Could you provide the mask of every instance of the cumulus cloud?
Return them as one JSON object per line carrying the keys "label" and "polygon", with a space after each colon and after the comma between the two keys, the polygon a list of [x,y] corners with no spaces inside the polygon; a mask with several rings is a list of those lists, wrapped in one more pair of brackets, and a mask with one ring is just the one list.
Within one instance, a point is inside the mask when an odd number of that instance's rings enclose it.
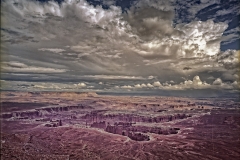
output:
{"label": "cumulus cloud", "polygon": [[73,84],[76,86],[81,88],[82,87],[86,87],[86,84],[84,83],[80,83],[76,84]]}
{"label": "cumulus cloud", "polygon": [[5,90],[17,90],[34,91],[71,91],[83,91],[87,90],[87,86],[88,87],[85,83],[82,82],[78,84],[68,83],[47,82],[34,82],[16,81],[4,81],[3,85],[1,85],[2,89]]}
{"label": "cumulus cloud", "polygon": [[157,81],[153,83],[153,86],[158,87],[162,86],[160,82],[158,81]]}
{"label": "cumulus cloud", "polygon": [[217,78],[213,83],[213,85],[222,85],[222,80],[219,78]]}
{"label": "cumulus cloud", "polygon": [[218,57],[218,63],[222,65],[227,69],[231,69],[238,68],[239,66],[239,59],[240,51],[234,50],[226,50],[225,52],[221,53],[219,53],[217,59]]}
{"label": "cumulus cloud", "polygon": [[238,84],[237,81],[235,81],[232,83],[225,83],[219,78],[215,79],[215,80],[212,85],[201,80],[199,76],[195,76],[194,75],[193,80],[187,80],[178,84],[172,85],[171,84],[163,86],[162,89],[171,90],[178,90],[195,89],[220,89],[218,90],[225,89],[236,89],[238,88]]}
{"label": "cumulus cloud", "polygon": [[209,88],[210,86],[211,85],[205,82],[202,82],[199,76],[194,76],[192,82],[191,80],[183,81],[185,82],[181,84],[181,82],[179,86],[185,88],[194,88],[196,89]]}
{"label": "cumulus cloud", "polygon": [[239,89],[239,86],[237,81],[232,82],[234,83],[230,83],[228,82],[224,83],[221,78],[217,78],[213,83],[213,84],[212,88],[217,89],[235,89],[235,90]]}
{"label": "cumulus cloud", "polygon": [[148,76],[148,79],[153,79],[157,77],[150,75],[152,76]]}
{"label": "cumulus cloud", "polygon": [[154,87],[152,84],[148,83],[147,82],[147,87],[152,88]]}
{"label": "cumulus cloud", "polygon": [[[171,26],[167,26],[166,29],[172,28],[172,31],[170,32],[171,36],[163,34],[161,34],[161,38],[154,38],[150,41],[146,41],[138,45],[134,48],[132,50],[141,55],[147,57],[165,56],[186,57],[201,57],[205,55],[211,55],[209,56],[215,55],[219,52],[221,40],[222,35],[224,31],[228,26],[227,24],[221,22],[215,23],[211,20],[205,22],[199,21],[195,21],[188,24],[182,25],[178,25],[174,28]],[[157,24],[162,26],[162,23]],[[158,30],[155,31],[159,32]],[[149,30],[151,29],[146,29]],[[152,34],[155,35],[157,34]]]}
{"label": "cumulus cloud", "polygon": [[238,87],[238,83],[239,82],[235,81],[232,83],[227,83],[229,82],[224,83],[220,78],[215,79],[215,80],[212,85],[206,82],[201,80],[199,76],[195,76],[194,75],[193,80],[186,80],[183,82],[178,83],[180,84],[174,84],[174,85],[167,83],[169,82],[164,82],[163,85],[158,81],[151,84],[149,82],[146,86],[146,84],[136,84],[132,86],[130,85],[125,85],[120,87],[123,89],[142,89],[146,88],[156,90],[156,89],[163,90],[179,90],[198,89],[237,89]]}
{"label": "cumulus cloud", "polygon": [[232,84],[232,85],[235,89],[239,89],[240,87],[238,82],[236,81],[235,80]]}
{"label": "cumulus cloud", "polygon": [[125,86],[121,86],[121,88],[126,89],[132,89],[133,87],[129,85],[123,85]]}
{"label": "cumulus cloud", "polygon": [[144,88],[149,86],[150,85],[147,86],[147,85],[143,83],[144,84],[138,84],[133,86],[136,88]]}

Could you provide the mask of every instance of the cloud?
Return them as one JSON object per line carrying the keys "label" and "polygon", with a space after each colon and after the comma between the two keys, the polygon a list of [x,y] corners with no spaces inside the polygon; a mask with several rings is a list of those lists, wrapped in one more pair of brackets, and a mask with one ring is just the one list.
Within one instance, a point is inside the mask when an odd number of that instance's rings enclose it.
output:
{"label": "cloud", "polygon": [[37,50],[43,51],[47,51],[56,53],[60,53],[66,51],[64,49],[56,48],[42,48]]}
{"label": "cloud", "polygon": [[191,17],[195,17],[196,14],[203,9],[208,7],[209,6],[210,6],[217,3],[217,4],[221,2],[218,0],[213,0],[215,1],[211,0],[202,0],[200,4],[195,4],[190,7],[188,11],[191,15]]}
{"label": "cloud", "polygon": [[203,83],[200,79],[200,77],[199,76],[195,76],[193,79],[193,85],[202,85]]}
{"label": "cloud", "polygon": [[240,88],[239,83],[236,81],[235,80],[232,84],[233,88],[238,89]]}
{"label": "cloud", "polygon": [[157,77],[150,75],[152,76],[148,76],[148,79],[153,79]]}
{"label": "cloud", "polygon": [[115,75],[83,75],[85,76],[81,76],[85,78],[101,79],[115,79],[117,80],[122,79],[126,79],[126,80],[130,79],[134,80],[141,79],[147,79],[141,76],[129,76]]}
{"label": "cloud", "polygon": [[195,76],[194,75],[193,80],[187,80],[179,84],[171,85],[167,85],[162,88],[162,89],[171,90],[178,90],[195,89],[219,89],[217,90],[226,89],[238,89],[238,83],[239,82],[235,81],[232,83],[223,83],[221,79],[219,78],[216,79],[213,83],[213,85],[207,83],[202,81],[201,80],[199,76]]}
{"label": "cloud", "polygon": [[86,87],[86,84],[84,83],[80,83],[76,84],[73,84],[76,86],[81,88],[82,87]]}
{"label": "cloud", "polygon": [[[70,83],[66,83],[48,82],[33,82],[15,81],[4,81],[1,86],[3,90],[17,90],[34,91],[71,91],[83,91],[87,90],[87,86],[88,87],[85,83],[82,82],[78,84]],[[90,87],[91,89],[91,86]]]}
{"label": "cloud", "polygon": [[213,83],[213,85],[222,85],[222,80],[219,78],[217,78]]}
{"label": "cloud", "polygon": [[223,9],[225,10],[220,10],[215,13],[217,14],[215,15],[220,16],[232,13],[231,10],[229,10]]}
{"label": "cloud", "polygon": [[[19,7],[15,6],[9,2],[5,6],[23,15],[28,13],[37,14],[33,11],[33,7],[38,13],[38,17],[43,20],[44,25],[50,26],[49,28],[56,23],[60,30],[60,32],[56,32],[48,29],[40,31],[41,37],[48,37],[48,39],[53,39],[63,37],[63,36],[71,41],[77,40],[78,44],[70,46],[71,50],[78,52],[82,52],[87,55],[95,53],[107,58],[120,58],[119,55],[122,51],[122,45],[129,46],[125,49],[131,52],[135,52],[143,56],[149,57],[154,56],[174,56],[195,57],[202,54],[213,55],[219,50],[221,33],[226,29],[227,25],[223,23],[215,23],[212,21],[200,22],[202,21],[194,21],[188,24],[182,25],[177,25],[175,28],[171,25],[174,17],[174,10],[173,3],[169,1],[140,1],[123,16],[120,8],[112,6],[109,10],[105,10],[100,7],[93,7],[83,0],[78,2],[74,1],[66,1],[62,3],[61,8],[57,3],[51,2],[45,3],[43,7],[34,1],[28,4],[24,11]],[[113,46],[121,51],[115,55],[110,55],[108,51],[104,50],[109,50],[109,46]],[[70,23],[73,23],[72,30],[74,27],[76,35],[80,35],[78,38],[70,34],[69,29],[65,26]],[[43,48],[42,50],[56,52],[61,52],[64,50]],[[27,4],[27,1],[18,2],[18,5],[23,6]],[[85,33],[76,28],[78,25],[84,28]],[[28,28],[29,33],[33,28]],[[86,24],[82,22],[87,22],[91,25]],[[34,19],[29,18],[29,22]],[[72,17],[75,17],[79,19],[73,19]],[[58,17],[58,21],[54,20]],[[52,37],[48,35],[56,35]],[[133,45],[132,43],[138,43]],[[49,16],[50,14],[54,16]],[[86,40],[81,40],[82,38]]]}
{"label": "cloud", "polygon": [[147,87],[152,88],[154,87],[152,84],[148,83],[147,82]]}
{"label": "cloud", "polygon": [[225,52],[221,53],[219,53],[217,59],[218,59],[218,63],[222,65],[227,69],[230,69],[239,68],[239,61],[240,51],[234,50],[226,50]]}
{"label": "cloud", "polygon": [[126,89],[132,89],[133,87],[129,85],[123,85],[125,86],[121,86],[121,88]]}
{"label": "cloud", "polygon": [[117,1],[111,0],[103,0],[103,4],[109,6],[114,5],[116,2]]}
{"label": "cloud", "polygon": [[133,87],[137,88],[141,88],[143,87],[139,84],[138,84]]}
{"label": "cloud", "polygon": [[122,58],[119,56],[123,54],[122,53],[118,53],[114,55],[102,55],[103,57],[110,58]]}
{"label": "cloud", "polygon": [[135,88],[144,88],[149,86],[150,85],[147,86],[147,85],[143,83],[144,84],[139,85],[141,84],[134,85]]}
{"label": "cloud", "polygon": [[212,80],[215,79],[213,76],[211,76],[206,79],[208,79]]}
{"label": "cloud", "polygon": [[50,68],[34,66],[27,65],[23,63],[12,61],[9,62],[2,62],[1,68],[2,72],[15,72],[24,73],[22,72],[29,73],[62,73],[68,71],[65,69]]}
{"label": "cloud", "polygon": [[216,89],[233,89],[238,90],[239,88],[238,82],[236,81],[235,81],[232,83],[227,82],[229,83],[223,83],[223,81],[219,78],[217,78],[213,83],[213,88]]}
{"label": "cloud", "polygon": [[[227,24],[223,23],[215,23],[209,20],[205,22],[199,21],[194,21],[188,24],[182,25],[178,25],[174,28],[171,26],[166,27],[167,29],[172,28],[172,32],[169,32],[170,36],[163,34],[159,34],[162,32],[156,29],[156,32],[158,32],[160,37],[156,38],[151,38],[154,39],[150,41],[146,41],[138,45],[134,48],[132,48],[133,51],[145,57],[169,56],[180,57],[201,57],[204,55],[211,55],[209,56],[215,55],[219,52],[221,39],[222,35],[224,31],[228,26]],[[157,24],[162,26],[162,23]],[[157,34],[153,33],[154,37]],[[146,30],[152,30],[151,28]],[[149,35],[149,33],[146,34]]]}
{"label": "cloud", "polygon": [[153,86],[158,87],[162,86],[160,82],[158,81],[157,81],[153,83]]}
{"label": "cloud", "polygon": [[228,80],[234,81],[239,80],[239,75],[236,73],[226,72],[225,71],[222,75],[223,80],[230,81]]}
{"label": "cloud", "polygon": [[119,88],[126,89],[133,89],[133,90],[137,89],[141,89],[141,90],[145,88],[156,90],[156,89],[161,90],[173,90],[171,91],[177,90],[199,89],[219,89],[217,90],[224,89],[237,89],[238,87],[238,83],[239,82],[235,81],[232,83],[225,83],[219,78],[215,79],[215,80],[212,85],[206,82],[201,80],[199,76],[195,76],[194,75],[193,80],[186,80],[183,82],[178,83],[180,84],[173,84],[175,85],[170,84],[167,82],[163,83],[163,85],[158,81],[151,84],[149,82],[147,85],[143,83],[144,84],[126,85],[122,86]]}

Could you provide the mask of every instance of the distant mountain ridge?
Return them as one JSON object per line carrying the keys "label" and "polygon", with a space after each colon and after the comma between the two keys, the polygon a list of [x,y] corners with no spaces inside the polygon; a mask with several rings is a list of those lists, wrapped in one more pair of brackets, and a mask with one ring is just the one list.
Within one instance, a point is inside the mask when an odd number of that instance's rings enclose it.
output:
{"label": "distant mountain ridge", "polygon": [[64,92],[46,91],[26,92],[13,92],[9,93],[8,91],[5,92],[1,92],[2,95],[7,95],[12,94],[10,95],[14,96],[14,93],[19,93],[23,96],[35,96],[40,95],[47,96],[51,96],[68,97],[95,97],[99,95],[95,92]]}

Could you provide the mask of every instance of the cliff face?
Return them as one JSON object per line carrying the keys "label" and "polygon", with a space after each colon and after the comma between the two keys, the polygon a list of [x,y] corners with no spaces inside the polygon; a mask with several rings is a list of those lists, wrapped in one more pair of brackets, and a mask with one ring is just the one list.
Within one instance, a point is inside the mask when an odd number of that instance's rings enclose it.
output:
{"label": "cliff face", "polygon": [[20,118],[26,117],[30,118],[39,117],[46,115],[49,115],[53,113],[54,112],[62,112],[71,110],[80,109],[88,108],[90,107],[85,107],[81,105],[77,105],[79,106],[63,106],[51,107],[47,107],[30,110],[24,111],[18,111],[7,113],[2,113],[0,116],[0,118],[13,118],[11,117]]}
{"label": "cliff face", "polygon": [[147,133],[151,133],[167,135],[172,134],[177,134],[179,129],[180,128],[163,128],[165,129],[158,127],[154,127],[156,128],[144,126],[135,126],[117,125],[111,126],[113,125],[108,125],[105,130],[107,132],[120,135],[127,136],[131,139],[133,140],[140,141],[149,141],[150,139],[148,135],[145,134]]}
{"label": "cliff face", "polygon": [[118,121],[123,121],[132,123],[133,122],[141,122],[154,123],[158,123],[172,121],[180,119],[184,119],[190,117],[191,117],[191,115],[185,114],[181,114],[163,115],[154,117],[150,117],[140,116],[128,114],[111,114],[105,115],[101,113],[89,113],[91,114],[87,114],[81,118],[84,119],[88,119],[99,120],[110,119]]}

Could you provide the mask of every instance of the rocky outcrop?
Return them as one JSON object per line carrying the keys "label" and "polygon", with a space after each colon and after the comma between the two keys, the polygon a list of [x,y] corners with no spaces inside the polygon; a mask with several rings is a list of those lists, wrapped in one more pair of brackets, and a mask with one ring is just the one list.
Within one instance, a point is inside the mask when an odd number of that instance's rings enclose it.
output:
{"label": "rocky outcrop", "polygon": [[179,129],[180,128],[165,128],[163,129],[159,127],[154,127],[140,126],[136,126],[128,125],[130,126],[122,125],[117,125],[111,126],[113,125],[107,125],[106,129],[104,130],[107,132],[120,135],[127,136],[133,140],[140,141],[145,141],[149,140],[149,136],[148,136],[142,133],[148,133],[161,134],[166,135],[173,134],[177,134]]}
{"label": "rocky outcrop", "polygon": [[106,128],[106,124],[105,121],[101,121],[103,122],[94,122],[93,124],[89,125],[94,128],[100,128],[105,129]]}
{"label": "rocky outcrop", "polygon": [[45,124],[46,127],[55,127],[62,126],[62,121],[60,120],[51,120],[50,123]]}
{"label": "rocky outcrop", "polygon": [[141,133],[132,132],[128,132],[128,137],[133,140],[138,141],[149,141],[150,140],[149,136]]}
{"label": "rocky outcrop", "polygon": [[13,113],[3,113],[0,115],[2,116],[0,117],[5,119],[13,117]]}

